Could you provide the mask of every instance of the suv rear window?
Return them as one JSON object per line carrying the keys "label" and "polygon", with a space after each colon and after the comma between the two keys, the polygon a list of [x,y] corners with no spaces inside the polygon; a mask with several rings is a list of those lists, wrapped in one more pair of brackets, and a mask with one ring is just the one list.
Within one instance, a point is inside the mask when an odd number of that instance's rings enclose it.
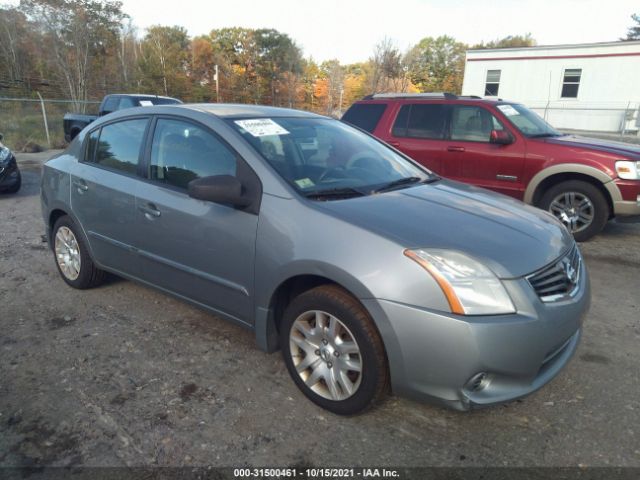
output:
{"label": "suv rear window", "polygon": [[342,121],[346,122],[362,129],[370,133],[373,132],[384,112],[386,108],[386,104],[354,104],[347,111],[342,118]]}
{"label": "suv rear window", "polygon": [[443,139],[445,135],[446,116],[447,110],[446,105],[442,104],[409,104],[401,107],[392,130],[392,134],[397,137],[425,138],[426,139]]}

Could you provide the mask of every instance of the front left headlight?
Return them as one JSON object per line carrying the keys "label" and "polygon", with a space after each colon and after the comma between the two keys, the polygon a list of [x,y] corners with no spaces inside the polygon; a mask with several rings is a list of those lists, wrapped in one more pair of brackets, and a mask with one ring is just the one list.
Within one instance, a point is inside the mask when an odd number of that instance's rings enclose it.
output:
{"label": "front left headlight", "polygon": [[9,148],[5,147],[0,147],[0,164],[2,164],[8,161],[11,156],[11,151]]}
{"label": "front left headlight", "polygon": [[615,165],[616,170],[618,177],[622,179],[626,179],[635,180],[640,179],[640,162],[628,161],[617,161]]}
{"label": "front left headlight", "polygon": [[461,252],[441,249],[408,249],[403,252],[408,258],[412,259],[432,275],[442,290],[449,303],[452,312],[464,315],[490,315],[515,313],[515,308],[503,284],[491,270],[481,263]]}

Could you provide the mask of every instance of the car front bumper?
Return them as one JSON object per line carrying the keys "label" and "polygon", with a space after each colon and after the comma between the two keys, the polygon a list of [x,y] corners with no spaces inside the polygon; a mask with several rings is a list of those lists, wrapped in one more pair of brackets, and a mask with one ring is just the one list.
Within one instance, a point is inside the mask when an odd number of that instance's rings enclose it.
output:
{"label": "car front bumper", "polygon": [[620,198],[613,201],[614,214],[618,216],[633,216],[640,215],[640,180],[626,180],[618,179],[614,181],[620,193]]}
{"label": "car front bumper", "polygon": [[[387,300],[362,300],[375,319],[384,341],[388,357],[393,391],[397,394],[446,406],[458,410],[504,403],[528,395],[546,384],[560,372],[575,352],[581,336],[581,325],[590,303],[590,287],[586,268],[582,261],[579,287],[571,299],[543,304],[525,278],[503,281],[518,311],[514,314],[490,316],[465,316],[428,310]],[[478,389],[473,388],[472,381],[484,372],[485,377]]]}
{"label": "car front bumper", "polygon": [[19,180],[19,172],[15,158],[14,156],[5,167],[0,166],[0,189],[4,189],[14,187]]}

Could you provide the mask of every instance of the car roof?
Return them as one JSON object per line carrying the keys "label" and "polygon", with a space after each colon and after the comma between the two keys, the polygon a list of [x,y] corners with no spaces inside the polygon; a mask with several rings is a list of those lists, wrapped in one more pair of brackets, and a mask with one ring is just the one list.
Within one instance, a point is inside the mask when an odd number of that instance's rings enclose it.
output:
{"label": "car roof", "polygon": [[208,103],[201,104],[184,104],[171,107],[174,108],[182,108],[196,110],[214,115],[223,118],[254,118],[295,117],[318,118],[327,118],[310,112],[293,109],[268,106],[244,104],[230,104]]}
{"label": "car roof", "polygon": [[367,96],[354,103],[390,103],[394,102],[403,103],[428,102],[449,103],[482,103],[495,105],[508,103],[510,104],[519,102],[514,102],[495,97],[481,97],[472,95],[466,96],[462,96],[447,94],[442,96],[418,94],[414,95],[408,94],[392,94],[388,96]]}

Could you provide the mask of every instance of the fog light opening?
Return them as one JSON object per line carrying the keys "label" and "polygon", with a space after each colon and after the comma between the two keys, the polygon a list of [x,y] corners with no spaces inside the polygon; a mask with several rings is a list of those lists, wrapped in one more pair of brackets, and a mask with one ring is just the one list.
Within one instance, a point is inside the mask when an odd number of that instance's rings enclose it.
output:
{"label": "fog light opening", "polygon": [[478,392],[486,388],[490,382],[489,375],[485,372],[480,372],[473,376],[467,383],[467,390],[474,392]]}

